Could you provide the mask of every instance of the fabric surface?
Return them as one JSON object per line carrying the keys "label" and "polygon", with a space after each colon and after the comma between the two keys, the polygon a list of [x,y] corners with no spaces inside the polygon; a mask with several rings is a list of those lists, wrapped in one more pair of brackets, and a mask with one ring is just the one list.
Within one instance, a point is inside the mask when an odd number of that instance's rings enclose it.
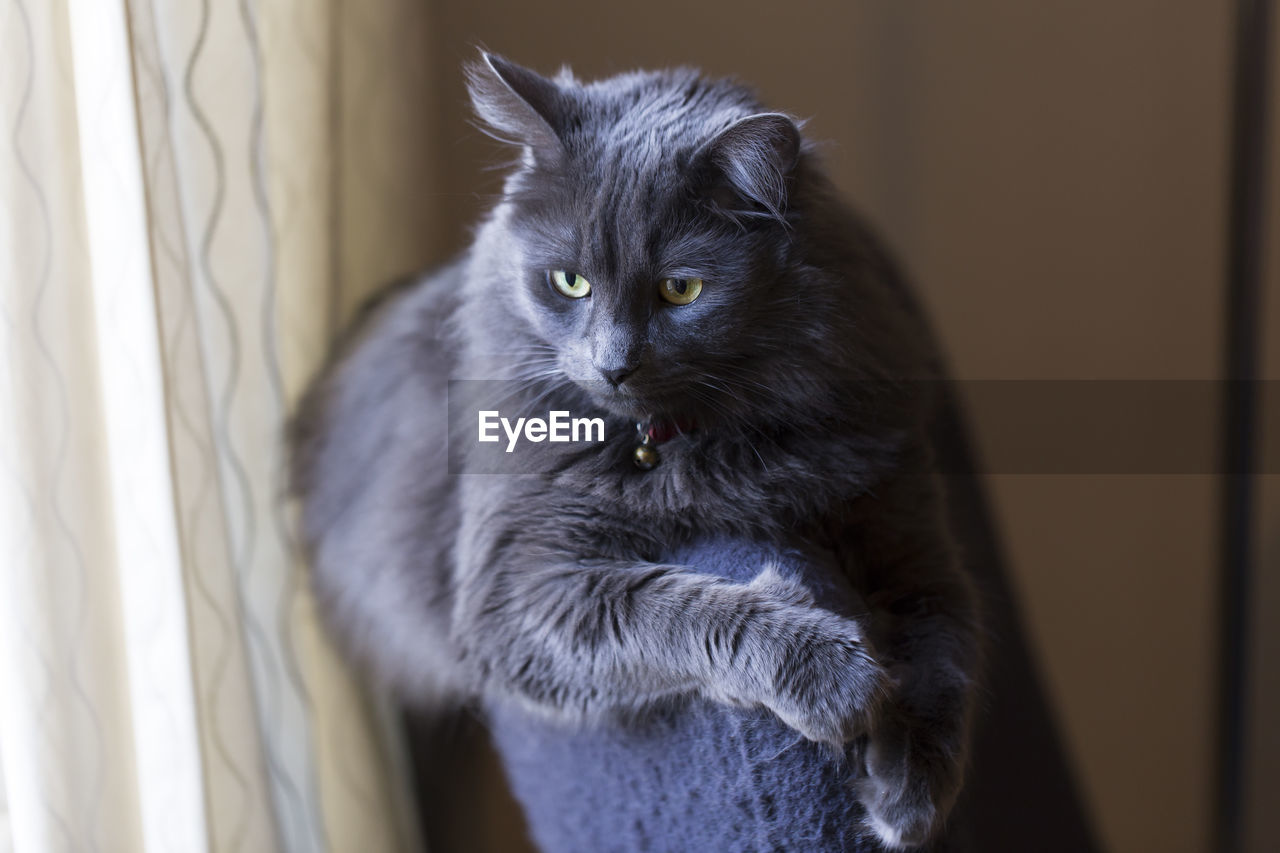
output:
{"label": "fabric surface", "polygon": [[[524,808],[532,835],[544,853],[588,853],[594,851],[806,851],[813,853],[880,850],[879,844],[864,837],[860,824],[862,811],[847,788],[858,762],[855,747],[842,755],[807,741],[766,711],[735,709],[698,699],[632,721],[603,723],[584,730],[556,723],[509,704],[489,707],[489,724],[514,792]],[[859,609],[852,591],[839,583],[834,567],[820,555],[809,556],[738,541],[707,541],[667,556],[703,571],[744,582],[753,579],[767,560],[776,560],[782,574],[800,579],[823,605],[842,613]]]}
{"label": "fabric surface", "polygon": [[337,4],[290,0],[220,3],[202,0],[13,0],[0,13],[0,456],[0,851],[176,851],[390,851],[416,848],[395,748],[381,720],[385,712],[323,640],[282,502],[283,419],[360,288],[422,264],[423,106],[427,61],[424,9],[410,0]]}

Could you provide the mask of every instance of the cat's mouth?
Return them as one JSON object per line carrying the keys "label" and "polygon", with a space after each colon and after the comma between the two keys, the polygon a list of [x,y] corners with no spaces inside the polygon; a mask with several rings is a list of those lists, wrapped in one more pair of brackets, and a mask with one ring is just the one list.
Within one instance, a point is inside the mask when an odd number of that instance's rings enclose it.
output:
{"label": "cat's mouth", "polygon": [[574,383],[584,391],[596,405],[612,414],[639,422],[645,422],[656,419],[669,419],[673,412],[678,413],[679,407],[677,397],[646,384],[628,382],[616,387],[602,380],[585,380],[573,379]]}
{"label": "cat's mouth", "polygon": [[610,413],[638,423],[708,423],[719,420],[724,413],[723,407],[707,406],[697,395],[689,396],[679,386],[624,383],[621,387],[614,387],[605,382],[593,381],[576,382],[590,397],[593,403]]}

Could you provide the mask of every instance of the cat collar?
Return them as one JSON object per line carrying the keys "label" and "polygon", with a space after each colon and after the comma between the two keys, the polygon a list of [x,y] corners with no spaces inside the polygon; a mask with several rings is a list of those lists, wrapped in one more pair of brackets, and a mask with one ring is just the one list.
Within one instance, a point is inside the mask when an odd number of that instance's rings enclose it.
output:
{"label": "cat collar", "polygon": [[633,451],[633,463],[643,471],[651,470],[660,462],[661,458],[656,446],[679,435],[693,430],[692,422],[681,420],[677,421],[651,423],[637,422],[636,426],[640,441]]}

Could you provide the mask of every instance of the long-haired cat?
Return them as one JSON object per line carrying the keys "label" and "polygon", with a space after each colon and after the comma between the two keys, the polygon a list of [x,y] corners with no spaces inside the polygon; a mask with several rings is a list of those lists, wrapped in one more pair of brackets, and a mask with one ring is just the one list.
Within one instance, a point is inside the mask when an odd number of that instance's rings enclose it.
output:
{"label": "long-haired cat", "polygon": [[[838,198],[796,120],[765,109],[743,86],[685,70],[631,73],[585,84],[565,70],[552,80],[488,54],[469,69],[473,106],[492,135],[514,146],[519,157],[469,249],[447,267],[399,287],[369,311],[310,390],[295,421],[293,478],[318,593],[332,623],[358,654],[409,697],[440,693],[513,699],[563,717],[597,717],[689,694],[736,705],[767,708],[806,738],[838,746],[866,736],[866,775],[855,790],[874,832],[890,847],[923,843],[938,829],[960,789],[979,656],[974,597],[945,527],[924,431],[937,359],[928,331],[883,249]],[[830,551],[871,612],[860,618],[821,609],[763,565],[755,581],[740,584],[657,558],[677,545],[712,536],[813,544]],[[524,442],[505,474],[493,472],[495,445],[480,443],[465,381],[502,379],[501,410],[526,417],[559,410],[605,422],[604,442]]]}

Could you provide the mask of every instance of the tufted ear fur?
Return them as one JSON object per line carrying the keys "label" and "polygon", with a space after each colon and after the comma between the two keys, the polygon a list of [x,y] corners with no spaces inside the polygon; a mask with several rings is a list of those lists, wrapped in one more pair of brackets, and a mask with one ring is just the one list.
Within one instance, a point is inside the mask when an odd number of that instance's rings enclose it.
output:
{"label": "tufted ear fur", "polygon": [[560,134],[571,106],[570,96],[554,82],[494,54],[483,52],[479,61],[467,64],[466,71],[469,92],[475,113],[491,131],[491,135],[503,142],[527,146],[537,152],[548,154],[561,151]]}
{"label": "tufted ear fur", "polygon": [[746,200],[762,207],[774,218],[782,219],[787,201],[787,179],[795,167],[800,155],[800,133],[795,121],[782,113],[761,113],[740,119],[719,133],[701,148],[699,155],[715,169],[736,193]]}

